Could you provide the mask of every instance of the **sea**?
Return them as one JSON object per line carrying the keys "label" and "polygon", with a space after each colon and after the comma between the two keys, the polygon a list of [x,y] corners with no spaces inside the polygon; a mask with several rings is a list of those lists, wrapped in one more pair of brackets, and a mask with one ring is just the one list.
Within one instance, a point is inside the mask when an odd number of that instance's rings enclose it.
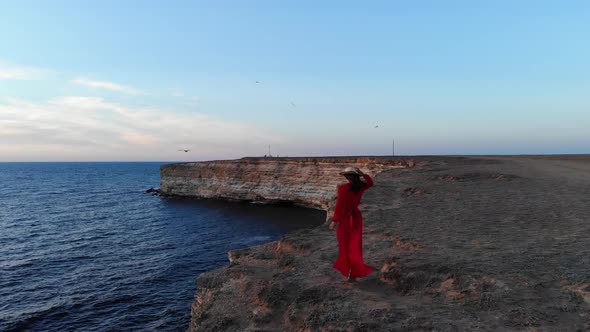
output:
{"label": "sea", "polygon": [[232,249],[247,247],[275,240],[296,229],[318,226],[324,221],[325,212],[289,206],[273,206],[191,199],[166,198],[145,193],[146,188],[159,187],[160,178],[159,167],[166,162],[63,162],[59,163],[0,163],[0,331],[185,331],[190,321],[190,307],[195,295],[197,277],[203,272],[228,265],[227,252]]}

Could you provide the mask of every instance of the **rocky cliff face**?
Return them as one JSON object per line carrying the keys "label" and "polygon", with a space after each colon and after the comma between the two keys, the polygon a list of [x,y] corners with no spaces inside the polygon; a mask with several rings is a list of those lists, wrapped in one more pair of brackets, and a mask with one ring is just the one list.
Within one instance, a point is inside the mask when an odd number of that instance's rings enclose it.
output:
{"label": "rocky cliff face", "polygon": [[335,202],[336,186],[345,181],[338,173],[347,166],[359,167],[369,175],[374,175],[384,170],[394,168],[413,167],[415,162],[381,157],[382,158],[247,158],[238,160],[172,164],[161,166],[161,194],[168,195],[247,201],[257,203],[275,203],[286,202],[302,206],[326,210],[329,218]]}
{"label": "rocky cliff face", "polygon": [[356,283],[347,282],[332,266],[338,255],[336,235],[326,225],[294,231],[278,241],[229,252],[230,266],[204,273],[198,278],[196,295],[191,310],[190,332],[207,331],[303,331],[307,332],[358,331],[590,331],[590,271],[587,260],[590,241],[582,230],[588,229],[590,210],[587,198],[590,185],[590,162],[567,164],[561,162],[510,158],[495,160],[487,158],[428,157],[428,164],[421,161],[416,169],[388,169],[375,177],[375,186],[364,194],[361,207],[363,215],[363,251],[365,262],[376,268],[376,272]]}
{"label": "rocky cliff face", "polygon": [[[338,173],[347,166],[357,167],[373,177],[386,170],[407,168],[417,166],[415,161],[379,157],[365,158],[251,158],[229,161],[217,161],[163,165],[161,169],[161,194],[166,195],[244,201],[255,203],[289,203],[327,211],[327,219],[332,217],[335,204],[337,185],[346,181]],[[188,331],[243,331],[247,329],[233,317],[228,316],[227,312],[237,311],[246,313],[244,324],[264,325],[273,327],[267,331],[275,331],[277,326],[274,321],[276,308],[283,301],[289,301],[289,296],[281,292],[295,292],[305,285],[270,285],[268,278],[293,269],[295,256],[313,249],[311,244],[302,244],[298,239],[299,233],[283,240],[252,248],[228,252],[230,267],[216,270],[201,275],[191,312],[192,318]],[[260,265],[264,267],[264,271],[245,271]],[[311,260],[309,268],[314,269],[315,261]],[[251,331],[266,331],[268,330],[255,328]],[[318,245],[326,239],[316,239]],[[260,300],[260,295],[271,300]],[[240,281],[234,285],[236,277]],[[312,237],[307,240],[315,241]]]}

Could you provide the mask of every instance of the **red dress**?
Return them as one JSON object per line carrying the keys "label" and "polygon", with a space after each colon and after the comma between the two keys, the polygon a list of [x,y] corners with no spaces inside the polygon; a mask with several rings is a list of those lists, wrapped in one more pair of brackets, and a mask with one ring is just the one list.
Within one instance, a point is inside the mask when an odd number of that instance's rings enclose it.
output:
{"label": "red dress", "polygon": [[363,192],[374,185],[370,175],[364,174],[363,177],[365,181],[359,192],[354,192],[350,190],[350,184],[348,183],[339,186],[333,221],[338,223],[337,230],[337,236],[339,247],[339,256],[334,264],[334,268],[341,272],[345,277],[360,278],[368,275],[375,269],[365,264],[363,260],[362,247],[362,234],[363,222],[361,213],[358,208]]}

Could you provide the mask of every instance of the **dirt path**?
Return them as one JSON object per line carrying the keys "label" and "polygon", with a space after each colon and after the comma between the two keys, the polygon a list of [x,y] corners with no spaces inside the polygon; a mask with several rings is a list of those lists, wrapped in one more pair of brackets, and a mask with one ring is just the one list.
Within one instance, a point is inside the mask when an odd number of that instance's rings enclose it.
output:
{"label": "dirt path", "polygon": [[[281,331],[463,331],[472,330],[497,331],[590,331],[590,171],[590,158],[582,157],[571,160],[503,157],[499,158],[432,158],[428,167],[387,171],[376,177],[376,186],[366,192],[362,208],[366,222],[364,242],[366,260],[381,271],[355,284],[344,283],[331,266],[337,255],[335,235],[324,226],[291,234],[279,243],[254,248],[238,254],[243,257],[239,264],[207,275],[200,283],[214,285],[201,289],[201,299],[209,292],[212,299],[204,305],[193,309],[193,315],[203,313],[210,317],[194,320],[193,330],[206,330],[213,327],[224,330]],[[223,303],[232,303],[231,313],[223,308]]]}

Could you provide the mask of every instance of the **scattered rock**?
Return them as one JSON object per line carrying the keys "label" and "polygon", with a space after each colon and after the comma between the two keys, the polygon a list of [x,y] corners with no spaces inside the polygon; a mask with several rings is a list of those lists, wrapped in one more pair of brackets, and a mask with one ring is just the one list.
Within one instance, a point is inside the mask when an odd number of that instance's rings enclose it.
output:
{"label": "scattered rock", "polygon": [[151,194],[155,196],[157,196],[161,195],[161,190],[159,188],[155,188],[151,187],[151,188],[146,190],[145,193],[147,193]]}
{"label": "scattered rock", "polygon": [[279,259],[278,264],[279,267],[284,267],[291,266],[294,262],[295,258],[291,255],[284,255]]}
{"label": "scattered rock", "polygon": [[449,278],[441,283],[439,288],[438,291],[446,296],[446,297],[454,299],[459,299],[464,297],[460,290],[456,284],[456,282],[454,278]]}
{"label": "scattered rock", "polygon": [[584,284],[564,285],[563,288],[568,291],[573,293],[582,298],[584,302],[589,303],[590,303],[590,283],[586,283]]}
{"label": "scattered rock", "polygon": [[419,244],[412,242],[403,240],[399,237],[395,237],[394,240],[394,247],[397,253],[398,252],[405,253],[409,253],[419,251],[423,249],[423,247]]}
{"label": "scattered rock", "polygon": [[401,275],[401,267],[399,263],[394,260],[394,258],[389,258],[391,259],[386,260],[380,270],[379,275],[379,280],[386,283],[391,284],[396,284]]}
{"label": "scattered rock", "polygon": [[239,264],[240,253],[236,251],[228,251],[228,259],[230,263],[230,264],[234,265]]}
{"label": "scattered rock", "polygon": [[452,182],[459,180],[459,178],[458,176],[446,175],[437,175],[439,176],[434,176],[429,179],[432,180],[439,180],[443,181]]}
{"label": "scattered rock", "polygon": [[425,189],[414,187],[411,187],[404,189],[403,196],[407,197],[412,196],[423,195],[428,193],[424,190]]}

